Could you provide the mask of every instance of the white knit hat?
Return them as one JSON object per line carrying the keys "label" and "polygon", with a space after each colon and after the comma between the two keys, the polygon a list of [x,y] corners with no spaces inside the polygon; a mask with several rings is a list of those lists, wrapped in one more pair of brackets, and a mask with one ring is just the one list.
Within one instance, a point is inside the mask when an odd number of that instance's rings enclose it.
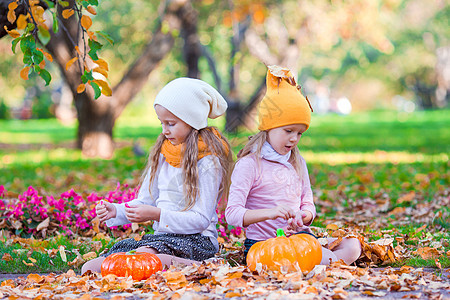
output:
{"label": "white knit hat", "polygon": [[198,130],[207,127],[207,118],[216,118],[224,114],[227,108],[227,103],[217,90],[207,83],[199,79],[187,78],[178,78],[165,85],[157,95],[154,102],[154,107],[157,103],[162,106],[189,125]]}

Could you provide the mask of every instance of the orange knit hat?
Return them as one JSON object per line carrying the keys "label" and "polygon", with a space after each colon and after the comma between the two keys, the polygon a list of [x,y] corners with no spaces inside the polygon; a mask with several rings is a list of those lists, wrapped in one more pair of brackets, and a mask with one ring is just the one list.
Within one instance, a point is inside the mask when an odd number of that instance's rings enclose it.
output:
{"label": "orange knit hat", "polygon": [[265,95],[258,106],[259,130],[262,131],[293,124],[305,124],[308,128],[310,124],[312,108],[308,100],[304,97],[300,91],[300,87],[297,85],[293,76],[289,69],[276,66],[269,66],[266,79],[267,90]]}

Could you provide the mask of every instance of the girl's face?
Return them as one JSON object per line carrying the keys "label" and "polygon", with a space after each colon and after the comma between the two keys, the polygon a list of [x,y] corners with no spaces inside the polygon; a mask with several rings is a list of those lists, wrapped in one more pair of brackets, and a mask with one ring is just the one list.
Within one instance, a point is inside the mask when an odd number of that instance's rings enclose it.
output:
{"label": "girl's face", "polygon": [[267,140],[278,154],[284,155],[296,147],[299,141],[301,136],[307,129],[306,125],[302,124],[294,124],[290,125],[279,127],[268,130]]}
{"label": "girl's face", "polygon": [[188,135],[191,131],[192,127],[177,117],[168,110],[159,104],[155,105],[155,110],[159,120],[160,120],[162,128],[162,132],[165,136],[173,145],[177,145],[183,143]]}

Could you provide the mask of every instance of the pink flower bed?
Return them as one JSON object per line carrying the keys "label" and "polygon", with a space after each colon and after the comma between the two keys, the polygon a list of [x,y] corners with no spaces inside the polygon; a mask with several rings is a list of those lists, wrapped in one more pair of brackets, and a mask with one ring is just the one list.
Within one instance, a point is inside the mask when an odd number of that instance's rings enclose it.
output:
{"label": "pink flower bed", "polygon": [[[9,232],[14,235],[19,235],[24,237],[32,235],[37,237],[58,233],[69,236],[74,234],[83,235],[92,235],[94,231],[94,224],[93,219],[96,217],[95,206],[100,200],[107,201],[111,203],[122,203],[132,201],[137,195],[138,191],[138,187],[132,188],[127,185],[118,183],[116,189],[101,195],[94,192],[88,195],[83,193],[79,194],[72,189],[63,193],[58,196],[41,196],[36,189],[31,186],[23,193],[16,196],[11,196],[2,184],[0,187],[0,228]],[[218,212],[218,217],[219,221],[217,225],[219,236],[227,241],[231,235],[239,236],[242,232],[241,227],[236,228],[227,224],[223,213]],[[128,224],[123,226],[110,228],[113,230],[126,231],[132,225]],[[108,228],[102,223],[98,228],[104,231]]]}

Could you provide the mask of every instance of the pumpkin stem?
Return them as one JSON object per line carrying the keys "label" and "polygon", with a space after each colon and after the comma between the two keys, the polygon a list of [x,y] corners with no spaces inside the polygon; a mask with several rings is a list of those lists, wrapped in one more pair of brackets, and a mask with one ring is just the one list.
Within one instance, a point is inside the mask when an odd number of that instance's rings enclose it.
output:
{"label": "pumpkin stem", "polygon": [[126,252],[126,255],[132,255],[136,253],[136,250],[133,250]]}
{"label": "pumpkin stem", "polygon": [[282,228],[278,228],[276,233],[277,237],[284,236],[286,236]]}

